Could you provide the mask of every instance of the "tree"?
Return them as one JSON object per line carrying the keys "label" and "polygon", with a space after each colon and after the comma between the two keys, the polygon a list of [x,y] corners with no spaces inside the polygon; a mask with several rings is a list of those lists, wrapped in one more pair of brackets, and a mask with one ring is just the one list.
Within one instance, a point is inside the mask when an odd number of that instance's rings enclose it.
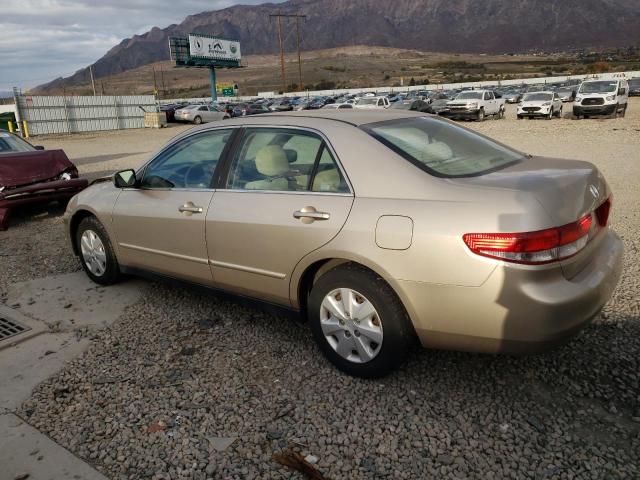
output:
{"label": "tree", "polygon": [[410,79],[409,86],[415,86],[416,84],[416,82],[414,78],[413,77]]}

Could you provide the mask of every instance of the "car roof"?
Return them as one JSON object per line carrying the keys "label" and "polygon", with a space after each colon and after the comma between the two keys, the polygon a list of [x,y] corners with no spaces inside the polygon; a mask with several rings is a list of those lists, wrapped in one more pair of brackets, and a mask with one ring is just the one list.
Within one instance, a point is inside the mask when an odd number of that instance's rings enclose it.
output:
{"label": "car roof", "polygon": [[354,126],[360,126],[366,124],[425,115],[424,113],[411,113],[399,111],[392,111],[387,109],[373,110],[343,109],[341,112],[336,109],[318,109],[320,110],[302,111],[297,111],[282,113],[265,114],[261,117],[273,119],[274,123],[283,124],[291,124],[291,121],[297,118],[304,119],[319,119],[339,122],[348,123]]}

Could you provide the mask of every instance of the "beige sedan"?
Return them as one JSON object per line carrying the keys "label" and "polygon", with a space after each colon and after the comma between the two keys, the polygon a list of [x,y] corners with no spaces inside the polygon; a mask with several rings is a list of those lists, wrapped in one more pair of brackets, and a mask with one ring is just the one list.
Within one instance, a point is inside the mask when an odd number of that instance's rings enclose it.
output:
{"label": "beige sedan", "polygon": [[71,199],[66,215],[71,243],[90,279],[101,284],[113,284],[125,273],[170,277],[254,298],[300,312],[308,320],[321,351],[339,368],[353,375],[372,377],[388,373],[405,358],[416,338],[425,347],[485,352],[530,352],[563,342],[589,322],[608,300],[621,274],[622,242],[607,226],[612,194],[600,171],[587,162],[530,157],[441,118],[402,111],[324,111],[283,113],[228,120],[189,130],[173,139],[139,169],[117,172],[112,181],[96,183]]}

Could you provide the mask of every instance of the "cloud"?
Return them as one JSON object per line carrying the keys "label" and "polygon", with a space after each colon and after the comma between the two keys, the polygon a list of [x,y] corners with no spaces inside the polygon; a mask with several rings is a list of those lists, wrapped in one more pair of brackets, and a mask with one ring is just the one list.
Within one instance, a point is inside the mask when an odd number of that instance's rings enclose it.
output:
{"label": "cloud", "polygon": [[79,69],[93,63],[123,39],[146,32],[154,26],[165,27],[174,23],[180,23],[187,15],[229,7],[235,4],[264,4],[263,0],[22,0],[11,2],[0,2],[0,28],[3,40],[0,49],[0,90],[7,90],[14,86],[27,88],[44,83],[60,76],[69,76]]}

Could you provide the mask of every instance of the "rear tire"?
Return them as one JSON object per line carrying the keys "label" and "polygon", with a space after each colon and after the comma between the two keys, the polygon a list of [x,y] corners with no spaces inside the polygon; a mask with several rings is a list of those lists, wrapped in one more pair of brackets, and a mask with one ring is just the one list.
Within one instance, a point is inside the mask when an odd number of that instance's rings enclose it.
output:
{"label": "rear tire", "polygon": [[122,277],[116,257],[110,240],[106,231],[97,218],[91,216],[85,218],[81,221],[75,234],[75,238],[81,264],[85,272],[90,279],[96,283],[103,285],[110,285],[118,282]]}
{"label": "rear tire", "polygon": [[350,375],[366,378],[375,378],[389,374],[405,360],[414,343],[415,335],[412,325],[403,305],[393,290],[380,276],[369,270],[356,264],[348,263],[337,267],[327,272],[318,279],[312,288],[308,304],[308,317],[315,341],[329,361],[342,371]]}

